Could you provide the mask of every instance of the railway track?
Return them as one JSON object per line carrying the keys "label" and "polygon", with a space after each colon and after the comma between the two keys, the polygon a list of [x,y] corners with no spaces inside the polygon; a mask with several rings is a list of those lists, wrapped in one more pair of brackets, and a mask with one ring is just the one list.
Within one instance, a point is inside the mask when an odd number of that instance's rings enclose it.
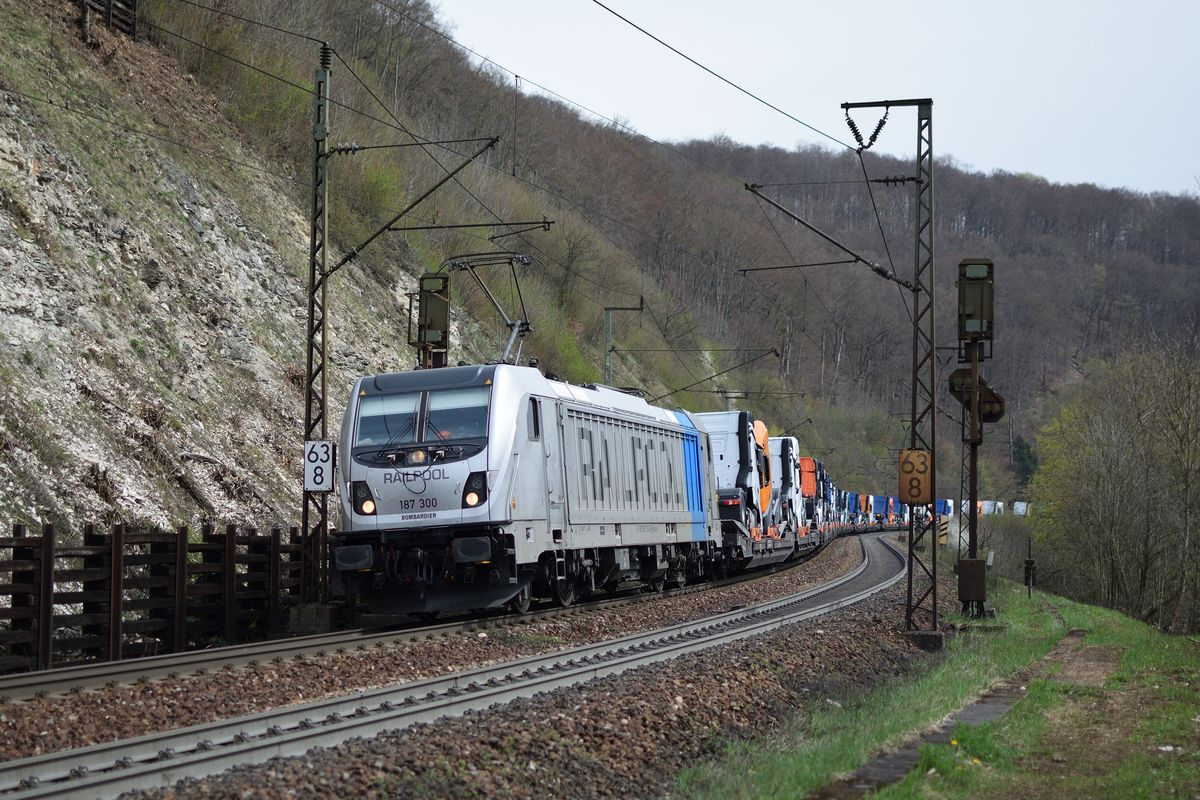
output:
{"label": "railway track", "polygon": [[414,627],[365,628],[235,645],[110,662],[87,664],[0,676],[0,699],[17,701],[46,696],[61,695],[142,681],[170,679],[190,674],[199,675],[225,668],[384,646],[400,642],[435,638],[473,631],[483,631],[572,614],[585,613],[618,606],[653,601],[661,597],[681,596],[723,587],[776,574],[801,565],[813,556],[814,551],[799,559],[768,569],[711,582],[673,589],[657,594],[636,594],[583,602],[567,608],[542,608],[523,614],[504,614],[456,619],[437,624]]}
{"label": "railway track", "polygon": [[90,798],[167,785],[184,778],[208,776],[238,765],[261,762],[273,757],[299,755],[314,747],[327,747],[355,738],[484,709],[522,697],[566,687],[764,633],[850,605],[887,588],[904,576],[904,557],[879,535],[860,537],[864,558],[858,568],[837,580],[785,598],[610,641],[414,682],[131,739],[0,764],[0,794],[16,798]]}

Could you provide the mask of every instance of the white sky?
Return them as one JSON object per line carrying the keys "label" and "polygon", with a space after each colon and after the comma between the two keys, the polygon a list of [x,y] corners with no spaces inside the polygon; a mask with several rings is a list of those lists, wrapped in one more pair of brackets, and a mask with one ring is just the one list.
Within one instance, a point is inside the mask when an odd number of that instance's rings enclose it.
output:
{"label": "white sky", "polygon": [[[1200,0],[1038,0],[967,0],[924,3],[872,0],[815,3],[796,0],[604,0],[606,5],[732,81],[837,138],[852,143],[840,102],[932,97],[934,159],[951,156],[961,165],[981,171],[1033,172],[1057,183],[1088,183],[1146,191],[1200,194]],[[660,140],[680,140],[724,134],[739,142],[789,147],[816,142],[836,145],[737,92],[587,0],[434,0],[455,38],[514,72]],[[911,157],[915,147],[915,110],[895,109],[875,149]],[[865,138],[878,117],[863,109],[854,115]]]}

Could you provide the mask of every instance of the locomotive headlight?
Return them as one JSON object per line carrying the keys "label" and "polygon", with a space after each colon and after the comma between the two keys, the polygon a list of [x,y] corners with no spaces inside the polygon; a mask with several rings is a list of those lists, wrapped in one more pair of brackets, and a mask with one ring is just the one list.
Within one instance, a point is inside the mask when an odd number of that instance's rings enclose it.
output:
{"label": "locomotive headlight", "polygon": [[351,486],[351,492],[352,502],[355,512],[360,515],[369,516],[374,515],[376,511],[376,502],[374,501],[372,493],[368,485],[365,481],[354,481]]}
{"label": "locomotive headlight", "polygon": [[412,464],[423,464],[427,459],[427,453],[423,450],[415,450],[408,453],[408,462]]}
{"label": "locomotive headlight", "polygon": [[472,508],[480,505],[486,500],[487,496],[486,473],[482,472],[475,472],[470,474],[464,486],[462,501],[464,508]]}

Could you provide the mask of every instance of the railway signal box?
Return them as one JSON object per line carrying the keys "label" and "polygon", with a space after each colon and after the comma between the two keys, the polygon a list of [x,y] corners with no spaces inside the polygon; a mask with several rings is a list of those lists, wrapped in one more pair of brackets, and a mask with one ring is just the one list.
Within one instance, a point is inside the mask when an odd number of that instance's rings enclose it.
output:
{"label": "railway signal box", "polygon": [[[981,423],[997,423],[1003,418],[1005,411],[1005,400],[980,377],[979,382],[979,410]],[[970,368],[958,368],[951,373],[949,381],[949,390],[952,396],[969,409],[970,402],[971,372]]]}
{"label": "railway signal box", "polygon": [[[409,293],[409,344],[418,350],[418,366],[424,369],[447,366],[448,354],[450,319],[450,275],[446,273],[426,273],[420,277],[419,292]],[[414,301],[416,305],[414,314]]]}
{"label": "railway signal box", "polygon": [[958,297],[959,303],[959,341],[989,341],[993,340],[994,301],[993,262],[988,259],[966,259],[959,263]]}

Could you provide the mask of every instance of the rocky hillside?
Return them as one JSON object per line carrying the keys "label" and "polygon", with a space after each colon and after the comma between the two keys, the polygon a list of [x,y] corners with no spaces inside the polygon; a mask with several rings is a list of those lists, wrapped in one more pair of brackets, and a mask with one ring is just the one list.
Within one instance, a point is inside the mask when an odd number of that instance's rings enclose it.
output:
{"label": "rocky hillside", "polygon": [[[217,112],[218,102],[159,49],[94,27],[86,44],[72,3],[0,3],[0,84],[29,96],[0,90],[0,295],[0,520],[49,521],[68,526],[112,520],[165,524],[208,517],[265,525],[297,519],[299,444],[303,436],[303,378],[308,216],[297,203],[296,177],[272,174],[242,142],[238,131]],[[395,319],[401,298],[363,291],[364,282],[349,279],[337,293],[332,312],[331,406],[343,404],[351,376],[408,363],[404,319]],[[412,286],[412,277],[400,269],[393,277],[396,293]],[[156,133],[187,148],[132,134],[118,126]]]}

